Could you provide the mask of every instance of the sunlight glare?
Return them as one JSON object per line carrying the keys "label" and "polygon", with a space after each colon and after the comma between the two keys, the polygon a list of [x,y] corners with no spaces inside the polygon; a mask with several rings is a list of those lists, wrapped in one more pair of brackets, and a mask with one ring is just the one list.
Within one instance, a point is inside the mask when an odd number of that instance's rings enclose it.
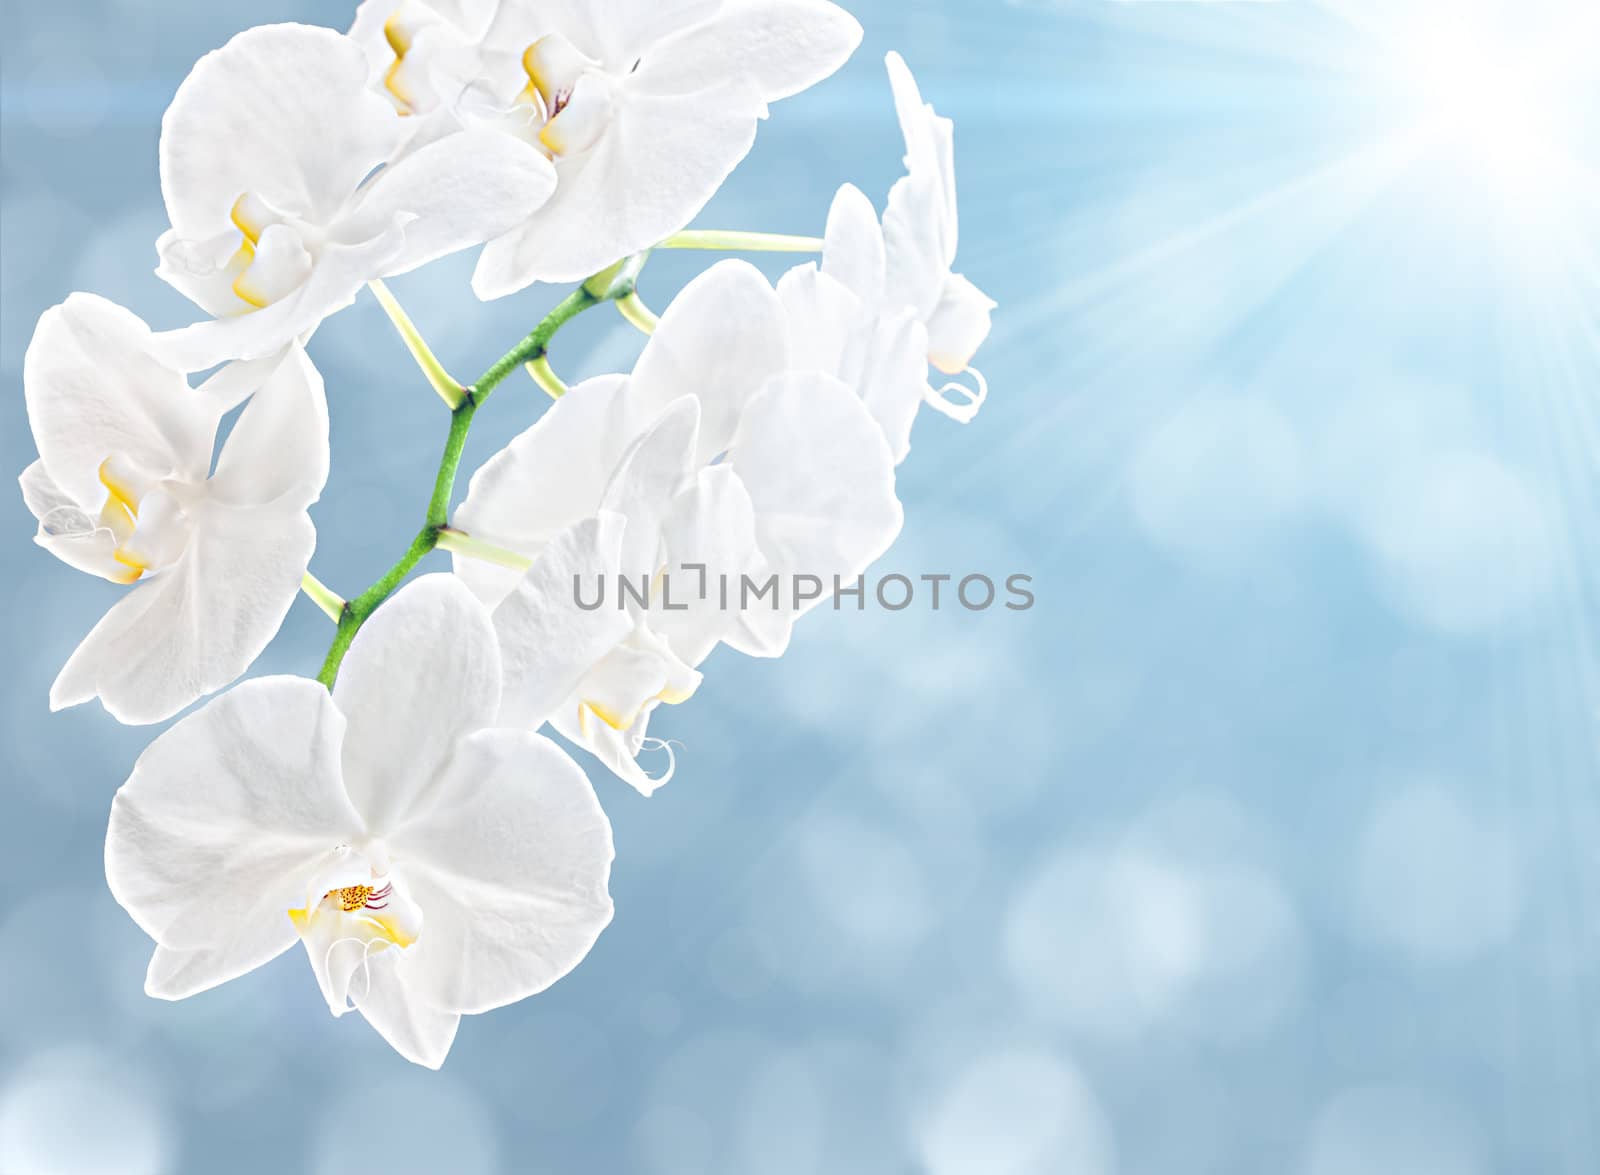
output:
{"label": "sunlight glare", "polygon": [[1518,10],[1492,5],[1458,5],[1445,10],[1430,7],[1431,18],[1406,21],[1393,63],[1418,107],[1417,133],[1425,148],[1443,150],[1506,196],[1524,200],[1562,200],[1583,179],[1577,156],[1579,133],[1576,118],[1595,75],[1593,49],[1600,41],[1600,21],[1590,0],[1570,0],[1545,5],[1546,18],[1533,23],[1504,20]]}

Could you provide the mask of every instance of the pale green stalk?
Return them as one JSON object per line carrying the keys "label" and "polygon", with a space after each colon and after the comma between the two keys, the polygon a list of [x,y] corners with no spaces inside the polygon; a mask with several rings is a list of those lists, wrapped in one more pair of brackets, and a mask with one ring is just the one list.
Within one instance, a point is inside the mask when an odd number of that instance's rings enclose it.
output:
{"label": "pale green stalk", "polygon": [[540,355],[524,364],[525,369],[529,375],[553,400],[561,398],[568,390],[567,385],[557,376],[545,355]]}
{"label": "pale green stalk", "polygon": [[302,576],[301,589],[335,624],[339,622],[346,606],[346,601],[335,593],[308,571]]}
{"label": "pale green stalk", "polygon": [[818,253],[822,251],[824,243],[822,238],[753,232],[714,230],[687,230],[670,236],[658,244],[656,248],[764,252]]}
{"label": "pale green stalk", "polygon": [[516,552],[495,546],[474,538],[467,533],[447,527],[439,532],[437,538],[438,547],[476,560],[519,571],[525,570],[532,565],[533,560]]}
{"label": "pale green stalk", "polygon": [[435,391],[453,411],[459,406],[465,394],[463,387],[445,370],[404,310],[382,280],[374,279],[367,284],[397,330],[411,354]]}
{"label": "pale green stalk", "polygon": [[659,323],[659,318],[643,301],[635,291],[622,298],[617,299],[615,304],[622,317],[646,335],[653,335]]}

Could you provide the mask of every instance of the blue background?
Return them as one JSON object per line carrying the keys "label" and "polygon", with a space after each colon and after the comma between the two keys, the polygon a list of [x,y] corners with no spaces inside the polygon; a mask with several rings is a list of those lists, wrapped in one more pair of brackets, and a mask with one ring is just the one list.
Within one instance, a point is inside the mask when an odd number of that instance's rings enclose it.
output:
{"label": "blue background", "polygon": [[[100,851],[110,797],[153,732],[120,727],[95,706],[49,715],[49,681],[115,593],[34,549],[20,494],[0,494],[6,675],[0,683],[0,1166],[6,1173],[485,1172],[1404,1173],[1593,1172],[1600,1163],[1600,852],[1595,549],[1600,317],[1600,152],[1592,65],[1558,110],[1580,179],[1535,185],[1493,159],[1545,125],[1394,151],[1417,109],[1365,18],[1405,10],[1453,21],[1457,7],[1362,4],[856,3],[866,44],[839,76],[776,109],[755,150],[697,225],[815,233],[836,185],[853,180],[881,203],[901,165],[881,54],[899,47],[958,134],[963,270],[1003,304],[980,360],[994,393],[969,428],[925,415],[901,478],[908,525],[881,571],[1033,575],[1033,610],[816,614],[782,662],[716,655],[699,695],[655,724],[681,743],[679,777],[650,801],[594,773],[617,833],[616,920],[576,973],[539,998],[466,1022],[442,1074],[406,1065],[356,1016],[330,1019],[300,953],[178,1005],[142,996],[148,942],[105,892]],[[166,328],[194,311],[150,274],[163,216],[154,154],[161,111],[193,60],[251,21],[347,22],[344,5],[6,1],[3,76],[0,461],[10,477],[32,459],[19,373],[34,319],[74,288],[102,292]],[[313,569],[351,595],[400,553],[419,520],[445,427],[440,409],[368,297],[320,331],[312,350],[328,381],[335,457]],[[392,284],[450,368],[465,377],[486,367],[560,295],[543,289],[480,306],[460,256]],[[595,311],[561,334],[552,359],[569,378],[626,367],[640,344],[610,311]],[[474,429],[469,469],[535,418],[542,397],[524,380],[507,384]],[[302,600],[255,672],[314,672],[330,631]],[[656,257],[642,289],[658,310],[709,255]],[[1523,4],[1497,52],[1582,6]]]}

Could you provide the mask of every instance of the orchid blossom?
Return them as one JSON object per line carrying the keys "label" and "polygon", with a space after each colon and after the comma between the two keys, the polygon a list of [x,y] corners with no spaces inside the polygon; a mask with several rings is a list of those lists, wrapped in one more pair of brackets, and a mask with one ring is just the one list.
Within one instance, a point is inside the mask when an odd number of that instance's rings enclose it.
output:
{"label": "orchid blossom", "polygon": [[471,87],[479,62],[479,48],[497,9],[497,0],[362,0],[348,35],[365,52],[369,65],[368,86],[391,103],[401,116],[415,119],[419,125],[435,122],[450,130],[460,126],[456,108]]}
{"label": "orchid blossom", "polygon": [[[891,454],[878,426],[852,387],[819,370],[795,370],[788,315],[776,292],[751,265],[728,260],[694,280],[668,308],[630,377],[604,377],[579,385],[477,472],[452,525],[489,545],[525,556],[538,576],[545,546],[562,530],[605,511],[624,523],[619,549],[593,562],[643,586],[650,603],[633,608],[634,625],[559,706],[530,714],[599,756],[615,773],[646,793],[665,781],[646,776],[635,761],[650,713],[658,704],[686,699],[698,682],[696,668],[719,642],[759,655],[776,655],[785,649],[794,619],[815,602],[782,601],[748,611],[729,606],[717,588],[700,595],[697,585],[796,575],[851,579],[887,548],[901,525]],[[457,554],[455,568],[484,602],[498,606],[519,588],[516,570]],[[507,648],[536,639],[500,614],[495,620]],[[662,607],[663,575],[678,583],[677,607]],[[571,610],[571,583],[541,604]],[[518,617],[539,611],[524,602]]]}
{"label": "orchid blossom", "polygon": [[322,994],[336,1017],[354,1008],[408,1060],[437,1069],[451,1047],[461,1017],[513,1003],[545,989],[580,963],[613,915],[607,880],[613,855],[611,829],[582,770],[550,741],[532,732],[493,728],[501,697],[499,652],[487,612],[453,576],[424,577],[395,595],[357,636],[333,694],[303,678],[269,677],[244,683],[175,725],[146,750],[114,800],[106,846],[107,877],[115,898],[156,942],[145,990],[158,998],[181,999],[247,973],[301,941]]}
{"label": "orchid blossom", "polygon": [[816,263],[808,263],[785,272],[776,289],[788,318],[792,346],[798,354],[801,348],[815,366],[855,390],[878,425],[898,465],[909,453],[912,425],[929,392],[927,378],[927,329],[910,306],[893,311],[873,306],[832,275],[820,271]]}
{"label": "orchid blossom", "polygon": [[976,390],[952,382],[924,393],[928,405],[960,422],[974,418],[987,393],[986,381],[971,365],[973,355],[989,333],[993,301],[962,275],[951,272],[957,251],[958,227],[952,123],[923,101],[912,74],[898,53],[890,52],[886,59],[897,113],[905,141],[907,174],[892,187],[881,226],[869,200],[851,185],[841,189],[829,214],[821,272],[841,282],[872,308],[892,317],[909,309],[926,330],[928,363],[949,376],[972,371]]}
{"label": "orchid blossom", "polygon": [[215,318],[155,337],[168,364],[189,371],[268,355],[313,331],[325,317],[349,304],[367,281],[397,274],[497,236],[522,221],[548,198],[555,185],[555,171],[538,149],[486,130],[446,134],[395,159],[408,140],[403,118],[369,87],[367,59],[356,42],[330,30],[286,23],[249,29],[201,60],[180,87],[163,120],[160,148],[162,191],[173,227],[159,240],[160,275]]}
{"label": "orchid blossom", "polygon": [[480,298],[508,295],[536,281],[578,281],[688,225],[750,148],[769,103],[798,93],[835,72],[860,42],[861,28],[848,14],[824,0],[622,0],[602,5],[581,0],[503,0],[483,41],[484,78],[501,126],[549,155],[559,180],[549,201],[487,245],[472,282]]}
{"label": "orchid blossom", "polygon": [[298,346],[274,365],[253,368],[265,376],[211,469],[215,435],[230,399],[188,386],[184,376],[155,359],[149,328],[132,313],[92,294],[75,294],[41,318],[25,358],[24,383],[29,418],[40,456],[20,478],[25,501],[40,523],[36,541],[72,567],[122,585],[137,585],[100,620],[69,659],[50,691],[53,710],[99,697],[112,715],[129,724],[160,721],[239,676],[271,640],[298,591],[316,540],[306,509],[318,498],[328,473],[328,429],[322,379]]}
{"label": "orchid blossom", "polygon": [[[520,662],[523,652],[585,634],[564,673],[529,684],[526,672],[508,693],[524,697],[515,718],[535,729],[547,720],[565,737],[596,755],[616,774],[647,795],[671,776],[651,776],[637,764],[650,713],[660,704],[685,701],[700,684],[696,667],[732,626],[732,615],[717,608],[715,599],[680,599],[674,611],[660,606],[672,590],[665,577],[678,577],[673,559],[704,560],[716,573],[755,566],[753,513],[748,494],[731,469],[696,469],[700,406],[693,397],[680,397],[640,432],[618,457],[599,456],[578,447],[584,439],[627,438],[626,416],[634,409],[623,380],[598,380],[578,387],[537,424],[479,471],[453,525],[525,557],[531,567],[524,573],[457,554],[456,571],[480,598],[491,605],[508,666]],[[576,606],[580,580],[588,592],[621,593],[624,580],[637,596],[610,598],[589,612]],[[612,468],[605,480],[583,477],[609,460]],[[539,491],[565,474],[572,474],[560,493]],[[526,699],[534,688],[542,702]],[[596,427],[607,418],[618,427]]]}

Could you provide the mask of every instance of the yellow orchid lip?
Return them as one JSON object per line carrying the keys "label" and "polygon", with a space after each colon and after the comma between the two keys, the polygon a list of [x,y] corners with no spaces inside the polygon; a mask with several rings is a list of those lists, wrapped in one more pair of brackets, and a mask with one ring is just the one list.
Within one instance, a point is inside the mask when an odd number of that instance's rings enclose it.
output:
{"label": "yellow orchid lip", "polygon": [[[323,898],[324,902],[333,902],[341,913],[358,915],[361,920],[378,929],[385,942],[379,946],[390,944],[403,948],[408,947],[416,941],[416,935],[407,933],[393,918],[379,912],[387,908],[388,900],[393,894],[392,882],[380,886],[354,885],[328,891]],[[287,909],[287,914],[296,930],[303,935],[309,928],[312,918],[312,911],[302,908]]]}
{"label": "yellow orchid lip", "polygon": [[108,497],[100,512],[100,523],[111,531],[119,545],[112,552],[113,559],[127,570],[111,578],[113,582],[126,585],[137,581],[149,568],[149,564],[130,552],[127,545],[137,527],[138,495],[113,456],[103,460],[97,471],[100,482],[108,490]]}
{"label": "yellow orchid lip", "polygon": [[[248,266],[245,271],[239,274],[233,282],[231,287],[235,295],[255,309],[262,309],[269,305],[270,301],[264,293],[251,287],[247,280],[249,273]],[[250,255],[253,260],[253,249]]]}
{"label": "yellow orchid lip", "polygon": [[251,290],[246,280],[265,226],[252,216],[250,207],[251,199],[249,193],[244,193],[237,198],[230,210],[230,220],[240,232],[243,239],[239,249],[230,261],[230,268],[239,270],[231,286],[235,295],[255,309],[264,308],[269,302],[259,293]]}
{"label": "yellow orchid lip", "polygon": [[254,222],[250,216],[247,206],[250,197],[247,192],[237,198],[230,210],[230,220],[239,230],[249,245],[258,245],[264,226]]}
{"label": "yellow orchid lip", "polygon": [[385,70],[383,85],[399,106],[399,113],[403,116],[412,113],[413,97],[401,86],[399,75],[415,37],[399,20],[399,14],[395,13],[384,22],[383,31],[386,40],[395,57],[394,62]]}
{"label": "yellow orchid lip", "polygon": [[538,145],[553,158],[586,150],[595,143],[611,116],[611,104],[604,87],[576,108],[570,107],[574,96],[585,78],[597,77],[605,72],[600,63],[588,57],[563,36],[551,33],[529,44],[522,55],[522,67],[529,80],[518,98],[540,107],[545,122],[538,135]]}
{"label": "yellow orchid lip", "polygon": [[131,516],[136,518],[138,511],[138,496],[116,465],[114,457],[107,457],[98,467],[97,476],[112,497]]}
{"label": "yellow orchid lip", "polygon": [[670,686],[666,686],[656,696],[663,703],[669,705],[676,705],[686,701],[693,696],[695,689],[691,687],[687,689],[675,689]]}
{"label": "yellow orchid lip", "polygon": [[119,563],[131,569],[134,573],[133,578],[137,579],[143,572],[149,570],[150,564],[128,552],[126,546],[120,546],[113,551],[113,558]]}
{"label": "yellow orchid lip", "polygon": [[555,121],[546,123],[540,131],[538,138],[541,145],[553,155],[562,155],[566,149],[564,142],[558,133],[554,133],[556,129]]}
{"label": "yellow orchid lip", "polygon": [[[643,706],[638,707],[629,715],[624,717],[602,704],[591,699],[584,699],[579,702],[578,713],[580,731],[587,738],[589,734],[588,718],[591,714],[612,729],[620,732],[629,729],[638,718]],[[695,688],[682,689],[667,685],[649,700],[669,705],[680,704],[694,695]]]}
{"label": "yellow orchid lip", "polygon": [[547,108],[553,105],[554,93],[546,76],[546,71],[541,59],[548,54],[548,38],[542,38],[528,45],[522,56],[522,66],[529,79],[528,86],[523,93],[531,96],[536,94],[544,103]]}
{"label": "yellow orchid lip", "polygon": [[586,700],[581,703],[580,712],[585,707],[608,726],[615,730],[620,731],[627,729],[632,723],[632,718],[624,719],[609,709],[591,700]]}

